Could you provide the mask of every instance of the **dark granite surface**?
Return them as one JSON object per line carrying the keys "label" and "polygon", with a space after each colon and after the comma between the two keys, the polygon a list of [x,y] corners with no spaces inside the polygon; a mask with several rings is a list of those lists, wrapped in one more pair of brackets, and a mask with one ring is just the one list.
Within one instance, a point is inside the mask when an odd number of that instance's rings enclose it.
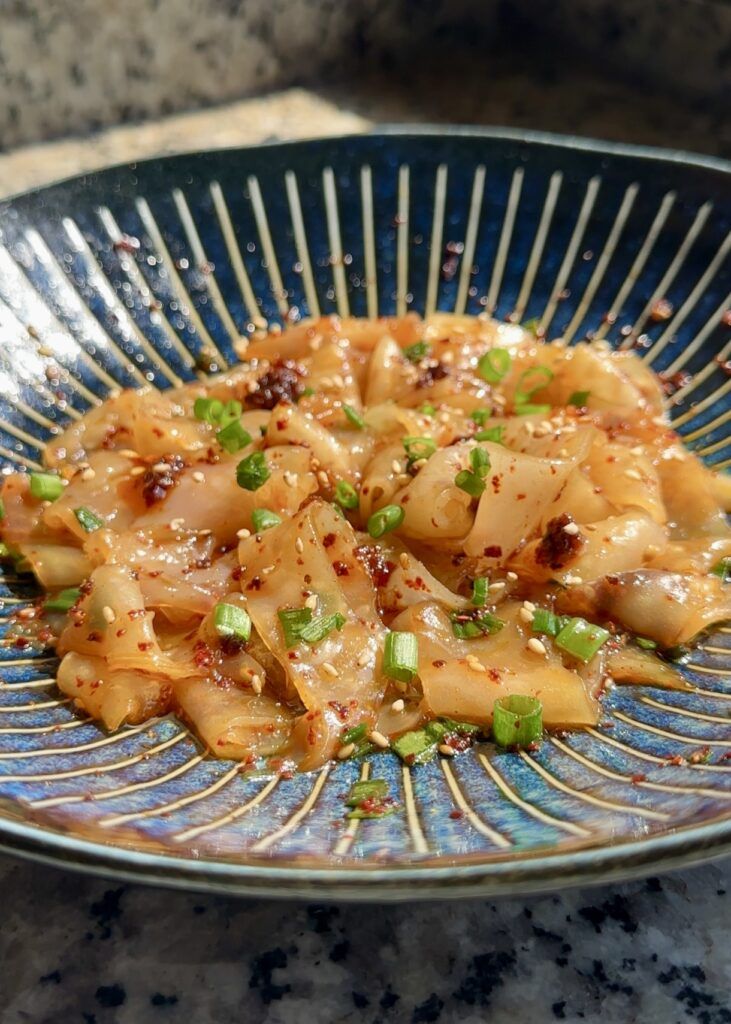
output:
{"label": "dark granite surface", "polygon": [[731,1021],[731,959],[728,954],[731,896],[731,864],[713,865],[621,885],[528,898],[393,906],[329,906],[232,899],[174,892],[90,879],[5,858],[0,860],[2,1021],[41,1024],[240,1024],[286,1024],[344,1022],[396,1024],[493,1024],[555,1021],[624,1024],[639,1022],[726,1024]]}

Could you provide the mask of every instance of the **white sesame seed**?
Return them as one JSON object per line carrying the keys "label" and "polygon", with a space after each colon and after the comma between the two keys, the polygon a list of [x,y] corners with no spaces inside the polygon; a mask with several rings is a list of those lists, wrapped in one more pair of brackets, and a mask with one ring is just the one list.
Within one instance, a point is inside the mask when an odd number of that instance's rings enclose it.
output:
{"label": "white sesame seed", "polygon": [[411,465],[411,469],[418,471],[422,469],[426,465],[428,460],[426,458],[422,458],[414,461]]}
{"label": "white sesame seed", "polygon": [[134,466],[130,471],[130,476],[138,476],[143,474],[147,471],[145,466]]}
{"label": "white sesame seed", "polygon": [[251,687],[255,694],[260,694],[263,689],[263,681],[260,675],[254,674],[251,678]]}
{"label": "white sesame seed", "polygon": [[285,483],[290,487],[294,487],[296,485],[298,478],[297,474],[290,471],[285,471],[283,475]]}
{"label": "white sesame seed", "polygon": [[545,656],[547,654],[547,650],[542,641],[537,638],[533,637],[527,641],[527,648],[534,653]]}
{"label": "white sesame seed", "polygon": [[169,526],[170,530],[177,531],[183,528],[185,522],[184,518],[180,517],[174,519],[170,521]]}
{"label": "white sesame seed", "polygon": [[358,667],[362,668],[366,666],[370,660],[371,656],[369,650],[365,650],[358,656],[357,663]]}
{"label": "white sesame seed", "polygon": [[445,425],[450,422],[450,412],[444,411],[438,414],[437,418],[439,422]]}
{"label": "white sesame seed", "polygon": [[663,416],[657,416],[652,419],[652,423],[658,426],[667,426],[668,424]]}
{"label": "white sesame seed", "polygon": [[535,612],[537,606],[532,602],[526,599],[523,603],[523,608],[530,612]]}
{"label": "white sesame seed", "polygon": [[506,581],[496,581],[489,584],[488,591],[500,591],[506,587]]}
{"label": "white sesame seed", "polygon": [[624,474],[627,478],[639,481],[642,480],[642,477],[638,470],[631,468],[626,470]]}
{"label": "white sesame seed", "polygon": [[527,433],[532,436],[535,434],[536,430],[535,425],[529,420],[525,422],[524,427]]}
{"label": "white sesame seed", "polygon": [[94,479],[96,475],[95,471],[91,467],[87,467],[81,474],[81,480],[88,481]]}
{"label": "white sesame seed", "polygon": [[595,532],[597,528],[596,525],[592,524],[583,524],[583,528],[588,531],[593,532]]}
{"label": "white sesame seed", "polygon": [[162,462],[155,463],[152,468],[156,472],[162,473],[167,471],[169,467],[166,462],[160,461]]}
{"label": "white sesame seed", "polygon": [[304,543],[301,537],[297,537],[295,541],[295,547],[297,552],[301,554],[304,550]]}
{"label": "white sesame seed", "polygon": [[568,457],[568,450],[565,448],[561,448],[558,453],[559,457],[564,458]]}
{"label": "white sesame seed", "polygon": [[368,735],[368,739],[379,748],[385,749],[389,747],[390,743],[387,737],[379,731],[375,730]]}
{"label": "white sesame seed", "polygon": [[514,582],[518,580],[518,575],[512,571],[508,571],[506,574],[507,581]]}
{"label": "white sesame seed", "polygon": [[486,672],[487,670],[484,664],[480,661],[473,655],[467,656],[467,661],[468,667],[474,671],[481,672]]}
{"label": "white sesame seed", "polygon": [[305,602],[305,606],[313,611],[317,609],[318,602],[318,598],[316,594],[311,594],[306,598]]}
{"label": "white sesame seed", "polygon": [[192,473],[192,479],[197,483],[201,483],[205,482],[205,477],[202,471],[196,471]]}
{"label": "white sesame seed", "polygon": [[345,388],[345,382],[343,378],[340,374],[333,374],[332,380],[335,387],[341,390]]}
{"label": "white sesame seed", "polygon": [[251,537],[251,531],[245,528],[243,528],[238,530],[236,534],[237,538],[242,540]]}
{"label": "white sesame seed", "polygon": [[409,568],[410,562],[408,554],[405,552],[401,552],[399,556],[399,560],[401,567],[405,570]]}
{"label": "white sesame seed", "polygon": [[394,459],[391,464],[391,468],[394,474],[400,474],[402,471],[402,467],[400,462],[396,459]]}
{"label": "white sesame seed", "polygon": [[133,459],[139,457],[137,452],[131,449],[121,449],[118,454],[122,457]]}
{"label": "white sesame seed", "polygon": [[456,752],[454,748],[448,744],[444,743],[438,745],[438,752],[444,756],[449,757],[453,756]]}
{"label": "white sesame seed", "polygon": [[579,576],[571,575],[566,575],[563,582],[567,585],[575,585],[583,583],[583,578]]}
{"label": "white sesame seed", "polygon": [[338,750],[337,755],[338,759],[343,760],[347,759],[354,753],[355,749],[355,744],[351,742],[343,746]]}
{"label": "white sesame seed", "polygon": [[552,423],[547,420],[543,420],[540,425],[542,429],[547,433],[552,432],[554,428]]}
{"label": "white sesame seed", "polygon": [[25,607],[18,610],[17,614],[17,618],[24,620],[29,620],[35,618],[36,612],[36,607]]}
{"label": "white sesame seed", "polygon": [[322,668],[325,673],[334,678],[337,678],[339,675],[337,668],[328,662],[322,662]]}
{"label": "white sesame seed", "polygon": [[329,480],[328,476],[326,472],[322,470],[317,472],[317,478],[319,482],[322,487],[329,487]]}
{"label": "white sesame seed", "polygon": [[630,453],[634,455],[644,455],[644,447],[641,445],[639,445],[634,447],[630,448]]}
{"label": "white sesame seed", "polygon": [[391,706],[391,710],[397,713],[403,712],[405,708],[405,702],[402,698],[398,698],[392,702]]}
{"label": "white sesame seed", "polygon": [[579,526],[574,522],[570,522],[563,527],[563,531],[568,535],[575,536],[579,534]]}
{"label": "white sesame seed", "polygon": [[530,611],[524,607],[522,607],[519,612],[521,620],[527,623],[532,623],[534,613]]}
{"label": "white sesame seed", "polygon": [[404,486],[411,482],[412,477],[406,473],[401,473],[396,479],[396,484],[400,486]]}
{"label": "white sesame seed", "polygon": [[260,570],[261,575],[266,576],[270,574],[275,571],[276,565],[270,565],[265,567]]}

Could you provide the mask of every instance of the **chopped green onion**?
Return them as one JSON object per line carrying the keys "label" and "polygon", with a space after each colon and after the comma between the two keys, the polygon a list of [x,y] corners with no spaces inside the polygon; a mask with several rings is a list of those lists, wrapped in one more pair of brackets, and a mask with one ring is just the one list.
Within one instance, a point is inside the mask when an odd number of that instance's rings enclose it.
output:
{"label": "chopped green onion", "polygon": [[301,391],[299,396],[300,398],[305,397],[312,397],[315,393],[315,389],[310,386],[307,386]]}
{"label": "chopped green onion", "polygon": [[0,520],[4,519],[5,515],[5,507],[4,502],[0,497]]}
{"label": "chopped green onion", "polygon": [[492,414],[492,409],[482,408],[473,411],[470,416],[471,420],[479,426],[483,426]]}
{"label": "chopped green onion", "polygon": [[398,804],[393,800],[388,802],[373,802],[365,801],[363,805],[356,807],[346,815],[347,819],[354,820],[371,820],[381,818],[396,812],[399,808]]}
{"label": "chopped green onion", "polygon": [[[543,389],[554,378],[554,372],[545,366],[534,366],[522,372],[517,382],[514,400],[516,406],[528,403],[534,394],[538,391]],[[532,376],[535,382],[532,386],[527,386],[525,382],[529,382]]]}
{"label": "chopped green onion", "polygon": [[500,348],[495,348],[488,352],[480,358],[477,369],[480,376],[489,383],[494,384],[500,383],[510,370],[512,363],[512,358],[507,350]]}
{"label": "chopped green onion", "polygon": [[472,497],[476,498],[481,496],[485,489],[485,481],[481,477],[474,473],[467,470],[462,470],[454,477],[454,484]]}
{"label": "chopped green onion", "polygon": [[4,560],[11,559],[14,557],[7,545],[3,542],[0,542],[0,560]]}
{"label": "chopped green onion", "polygon": [[104,521],[86,507],[74,508],[74,514],[81,527],[87,532],[93,532],[104,526]]}
{"label": "chopped green onion", "polygon": [[473,723],[458,721],[443,716],[440,721],[446,728],[446,734],[454,734],[462,736],[474,736],[481,732],[481,727]]}
{"label": "chopped green onion", "polygon": [[378,538],[396,529],[403,523],[405,516],[405,512],[402,506],[396,505],[386,505],[371,515],[368,520],[367,525],[367,530],[370,536],[374,538]]}
{"label": "chopped green onion", "polygon": [[418,638],[415,633],[391,631],[386,636],[383,661],[383,672],[387,677],[403,682],[410,682],[418,671]]}
{"label": "chopped green onion", "polygon": [[569,620],[565,617],[558,616],[549,610],[541,608],[537,608],[534,613],[532,623],[532,627],[533,631],[556,638]]}
{"label": "chopped green onion", "polygon": [[216,433],[216,439],[221,446],[229,453],[234,453],[242,449],[251,443],[252,439],[250,434],[244,429],[238,419],[235,419]]}
{"label": "chopped green onion", "polygon": [[602,646],[610,637],[610,633],[601,627],[591,623],[582,618],[571,618],[563,627],[556,637],[556,645],[572,656],[584,662],[590,661]]}
{"label": "chopped green onion", "polygon": [[426,416],[433,417],[437,411],[434,405],[429,403],[425,403],[418,410],[421,414]]}
{"label": "chopped green onion", "polygon": [[407,347],[403,351],[403,355],[411,362],[418,362],[430,354],[431,348],[425,341],[420,341]]}
{"label": "chopped green onion", "polygon": [[384,779],[371,779],[357,781],[352,785],[345,802],[348,807],[357,807],[363,802],[367,800],[379,800],[386,796],[388,792],[388,782]]}
{"label": "chopped green onion", "polygon": [[528,415],[548,415],[551,411],[551,406],[547,404],[536,404],[526,403],[515,406],[515,414],[519,416]]}
{"label": "chopped green onion", "polygon": [[504,626],[505,622],[488,611],[480,613],[453,611],[450,616],[454,636],[459,639],[470,639],[499,632]]}
{"label": "chopped green onion", "polygon": [[590,395],[590,391],[586,390],[587,391],[576,391],[572,393],[568,400],[567,404],[580,408],[586,406],[588,399]]}
{"label": "chopped green onion", "polygon": [[481,577],[473,580],[473,585],[471,603],[476,606],[485,606],[487,599],[487,593],[489,585],[489,582],[487,578]]}
{"label": "chopped green onion", "polygon": [[358,743],[367,737],[368,727],[366,723],[361,723],[358,725],[348,729],[342,734],[341,743],[344,747],[351,743]]}
{"label": "chopped green onion", "polygon": [[224,404],[220,400],[201,397],[195,399],[193,410],[196,419],[213,424],[219,423],[224,411]]}
{"label": "chopped green onion", "polygon": [[657,649],[658,645],[656,641],[643,637],[638,636],[634,638],[637,646],[644,650],[653,650]]}
{"label": "chopped green onion", "polygon": [[719,577],[724,582],[731,580],[731,557],[726,557],[722,559],[712,568],[711,573]]}
{"label": "chopped green onion", "polygon": [[354,487],[347,481],[341,480],[337,482],[335,489],[335,500],[342,508],[351,509],[357,508],[359,504],[359,499],[358,494]]}
{"label": "chopped green onion", "polygon": [[218,603],[215,607],[213,621],[214,627],[219,636],[226,637],[232,637],[243,642],[249,641],[252,625],[250,617],[244,609],[237,606],[225,603]]}
{"label": "chopped green onion", "polygon": [[308,607],[297,609],[283,609],[278,611],[278,617],[282,626],[286,647],[289,648],[296,646],[300,641],[300,636],[302,631],[309,623],[312,619],[312,610]]}
{"label": "chopped green onion", "polygon": [[535,317],[528,320],[521,324],[522,329],[529,333],[534,334],[532,335],[537,336],[540,323],[539,318]]}
{"label": "chopped green onion", "polygon": [[505,426],[502,425],[496,426],[480,431],[473,436],[473,439],[478,442],[491,442],[501,444],[503,444],[503,439],[505,432]]}
{"label": "chopped green onion", "polygon": [[40,500],[56,501],[64,491],[64,482],[59,476],[48,473],[30,473],[30,492],[32,496]]}
{"label": "chopped green onion", "polygon": [[365,429],[366,423],[363,417],[351,406],[347,404],[342,404],[343,411],[348,420],[358,429]]}
{"label": "chopped green onion", "polygon": [[491,467],[491,461],[488,452],[483,449],[475,447],[470,451],[470,462],[474,473],[481,478],[485,478]]}
{"label": "chopped green onion", "polygon": [[334,630],[340,631],[344,626],[346,619],[340,612],[328,615],[314,618],[301,629],[299,636],[301,641],[306,643],[313,644],[317,643],[324,639]]}
{"label": "chopped green onion", "polygon": [[247,456],[238,464],[236,472],[238,485],[244,489],[251,491],[256,491],[268,480],[271,475],[263,452],[257,451]]}
{"label": "chopped green onion", "polygon": [[260,533],[265,530],[269,529],[281,524],[282,520],[281,517],[271,510],[264,508],[257,508],[252,511],[251,518],[255,533]]}
{"label": "chopped green onion", "polygon": [[408,436],[403,438],[403,445],[409,460],[409,464],[422,459],[428,459],[436,452],[437,448],[436,442],[432,438],[426,437]]}
{"label": "chopped green onion", "polygon": [[407,765],[422,764],[432,760],[436,753],[437,744],[424,728],[407,732],[391,742],[391,748]]}
{"label": "chopped green onion", "polygon": [[44,611],[59,612],[66,612],[74,606],[80,597],[80,590],[77,588],[69,588],[60,591],[56,594],[47,598],[44,604]]}
{"label": "chopped green onion", "polygon": [[493,712],[493,736],[497,745],[507,748],[528,746],[539,740],[542,734],[542,703],[534,697],[515,694],[495,701]]}

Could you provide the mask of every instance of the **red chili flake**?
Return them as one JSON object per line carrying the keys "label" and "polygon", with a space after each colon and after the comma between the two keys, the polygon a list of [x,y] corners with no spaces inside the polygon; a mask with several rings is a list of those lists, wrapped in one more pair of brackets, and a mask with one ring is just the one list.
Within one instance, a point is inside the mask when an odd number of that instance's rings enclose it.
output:
{"label": "red chili flake", "polygon": [[424,580],[419,576],[412,579],[405,579],[406,585],[410,588],[417,591],[428,591],[428,587]]}
{"label": "red chili flake", "polygon": [[140,241],[138,238],[125,234],[112,244],[115,250],[132,254],[136,252],[140,249]]}
{"label": "red chili flake", "polygon": [[437,659],[432,662],[433,666],[434,667],[439,669],[445,666],[446,663],[447,662],[441,659]]}
{"label": "red chili flake", "polygon": [[384,558],[383,551],[379,545],[362,545],[353,549],[353,553],[368,574],[374,586],[378,588],[387,586],[391,575],[396,568],[396,564]]}
{"label": "red chili flake", "polygon": [[352,700],[346,705],[339,701],[334,700],[332,701],[328,701],[328,706],[332,708],[341,723],[347,722],[353,710],[357,707],[357,701]]}
{"label": "red chili flake", "polygon": [[642,782],[646,780],[646,775],[643,773],[636,773],[631,776],[631,781],[634,783],[638,783]]}
{"label": "red chili flake", "polygon": [[493,682],[498,683],[500,682],[500,672],[495,668],[489,668],[487,673]]}
{"label": "red chili flake", "polygon": [[484,557],[496,558],[502,556],[502,547],[498,545],[491,545],[484,548],[483,553]]}
{"label": "red chili flake", "polygon": [[117,630],[115,635],[119,638],[120,638],[125,635],[127,631],[126,628],[121,628]]}
{"label": "red chili flake", "polygon": [[419,388],[431,387],[435,382],[448,376],[449,372],[442,362],[438,361],[432,361],[421,373],[415,384]]}
{"label": "red chili flake", "polygon": [[247,590],[259,591],[262,586],[262,581],[259,576],[255,576],[246,587]]}
{"label": "red chili flake", "polygon": [[491,481],[494,493],[497,494],[500,492],[501,482],[501,477],[498,473],[492,476]]}
{"label": "red chili flake", "polygon": [[336,533],[330,532],[324,536],[323,541],[323,545],[326,549],[332,546],[336,541]]}
{"label": "red chili flake", "polygon": [[335,571],[336,575],[340,577],[349,575],[349,569],[348,565],[344,561],[337,561],[333,562],[333,567]]}
{"label": "red chili flake", "polygon": [[458,809],[453,809],[455,810],[450,811],[449,815],[450,819],[458,820],[464,818],[464,812]]}
{"label": "red chili flake", "polygon": [[178,481],[178,477],[186,465],[185,461],[179,454],[164,456],[157,460],[155,465],[164,464],[166,468],[160,470],[149,467],[141,478],[142,484],[142,495],[145,503],[148,507],[163,500]]}
{"label": "red chili flake", "polygon": [[549,521],[545,534],[539,544],[535,554],[535,560],[538,565],[546,565],[553,569],[561,569],[569,562],[575,559],[584,542],[583,537],[579,534],[569,534],[563,528],[573,522],[572,516],[565,513]]}
{"label": "red chili flake", "polygon": [[101,642],[103,638],[101,633],[97,631],[92,631],[87,634],[86,640],[90,642]]}
{"label": "red chili flake", "polygon": [[145,652],[152,648],[153,646],[152,642],[138,642],[137,646],[141,652]]}
{"label": "red chili flake", "polygon": [[303,390],[303,386],[300,379],[303,371],[291,360],[280,360],[273,364],[271,368],[257,380],[258,389],[247,397],[247,404],[251,407],[270,410],[283,401],[293,403],[299,398]]}
{"label": "red chili flake", "polygon": [[137,609],[132,609],[128,612],[128,616],[131,620],[135,620],[145,615],[145,608],[141,608]]}
{"label": "red chili flake", "polygon": [[203,668],[211,666],[214,660],[214,654],[211,648],[203,641],[197,641],[194,647],[194,654],[193,659],[196,667]]}

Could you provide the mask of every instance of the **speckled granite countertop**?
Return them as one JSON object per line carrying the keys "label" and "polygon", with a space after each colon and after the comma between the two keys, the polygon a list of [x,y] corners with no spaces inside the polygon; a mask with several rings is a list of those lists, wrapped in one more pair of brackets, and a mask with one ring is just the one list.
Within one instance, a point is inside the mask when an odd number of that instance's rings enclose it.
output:
{"label": "speckled granite countertop", "polygon": [[[404,1024],[556,1021],[728,1024],[731,1020],[731,958],[728,953],[731,862],[630,884],[531,899],[378,907],[328,907],[196,896],[94,880],[3,857],[0,861],[0,1021],[42,1024],[156,1024],[160,1022],[298,1024],[302,1021]],[[361,130],[380,120],[418,120],[508,123],[722,153],[730,149],[728,127],[703,110],[693,114],[648,98],[639,105],[634,90],[578,71],[554,83],[506,66],[486,93],[428,90],[416,74],[406,92],[395,83],[364,83],[345,97],[294,90],[137,126],[110,129],[88,139],[66,140],[0,154],[0,195],[102,165],[187,149],[243,144],[273,137],[300,137]]]}

